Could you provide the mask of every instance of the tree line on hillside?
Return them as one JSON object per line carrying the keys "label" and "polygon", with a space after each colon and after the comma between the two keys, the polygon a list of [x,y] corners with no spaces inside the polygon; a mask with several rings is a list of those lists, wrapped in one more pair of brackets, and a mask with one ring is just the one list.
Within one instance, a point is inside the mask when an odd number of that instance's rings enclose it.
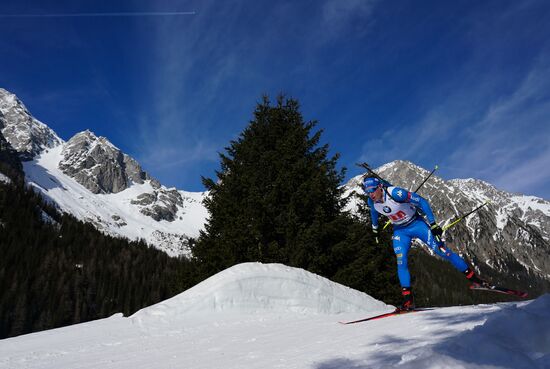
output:
{"label": "tree line on hillside", "polygon": [[[172,258],[142,242],[134,242],[101,234],[92,225],[81,222],[66,214],[61,215],[32,191],[20,184],[0,185],[0,334],[0,338],[105,317],[118,312],[129,314],[179,293],[214,274],[238,263],[253,261],[284,264],[305,269],[366,293],[389,304],[399,304],[401,297],[389,231],[382,231],[377,244],[371,231],[369,213],[364,205],[358,216],[343,211],[347,200],[343,199],[341,186],[345,172],[337,169],[338,155],[329,156],[329,146],[320,144],[322,131],[315,131],[316,121],[304,121],[297,101],[280,96],[273,105],[266,96],[257,104],[251,121],[241,134],[220,155],[220,168],[215,179],[202,178],[211,195],[204,201],[210,216],[201,235],[190,243],[192,253],[189,258]],[[411,270],[418,305],[430,306],[463,304],[503,300],[499,296],[484,294],[473,295],[468,289],[464,277],[445,262],[416,250],[411,255]]]}
{"label": "tree line on hillside", "polygon": [[60,215],[56,210],[46,204],[39,194],[22,186],[0,185],[0,338],[68,325],[109,316],[121,312],[128,315],[144,307],[168,298],[196,283],[195,274],[190,271],[188,260],[170,258],[163,252],[148,246],[143,242],[130,242],[124,239],[109,237],[99,232],[90,224],[81,222],[67,214]]}
{"label": "tree line on hillside", "polygon": [[[17,152],[11,147],[0,131],[0,173],[2,173],[15,182],[22,185],[24,178],[23,167],[18,157]],[[2,128],[2,123],[0,120],[0,128]]]}

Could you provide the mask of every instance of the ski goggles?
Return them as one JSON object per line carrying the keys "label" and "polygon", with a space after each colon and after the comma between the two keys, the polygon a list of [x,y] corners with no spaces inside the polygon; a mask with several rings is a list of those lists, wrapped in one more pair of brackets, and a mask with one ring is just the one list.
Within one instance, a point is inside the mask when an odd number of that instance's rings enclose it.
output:
{"label": "ski goggles", "polygon": [[370,186],[365,188],[365,192],[368,193],[368,194],[373,193],[378,189],[378,185],[376,186]]}

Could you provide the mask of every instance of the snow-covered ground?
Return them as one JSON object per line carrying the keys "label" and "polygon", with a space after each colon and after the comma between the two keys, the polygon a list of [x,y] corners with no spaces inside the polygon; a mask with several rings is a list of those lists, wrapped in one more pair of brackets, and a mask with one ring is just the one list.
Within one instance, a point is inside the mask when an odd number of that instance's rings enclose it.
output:
{"label": "snow-covered ground", "polygon": [[443,308],[352,325],[340,325],[337,321],[360,318],[391,310],[388,306],[368,296],[302,270],[275,264],[248,263],[235,266],[171,299],[144,309],[129,317],[118,315],[106,319],[8,339],[0,340],[0,368],[187,368],[240,368],[286,368],[337,369],[380,368],[438,369],[445,368],[550,368],[550,294],[527,302]]}
{"label": "snow-covered ground", "polygon": [[0,171],[0,182],[9,184],[10,182],[11,184],[11,179],[2,173]]}

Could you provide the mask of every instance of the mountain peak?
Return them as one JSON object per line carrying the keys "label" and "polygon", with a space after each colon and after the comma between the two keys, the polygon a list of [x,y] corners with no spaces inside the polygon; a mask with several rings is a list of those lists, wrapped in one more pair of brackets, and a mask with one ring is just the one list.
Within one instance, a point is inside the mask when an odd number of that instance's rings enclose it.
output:
{"label": "mountain peak", "polygon": [[94,193],[117,193],[129,187],[132,182],[142,184],[145,180],[152,179],[133,158],[125,154],[104,137],[98,137],[89,129],[74,135],[64,146],[62,153],[63,158],[59,164],[59,168],[65,173]]}
{"label": "mountain peak", "polygon": [[65,212],[72,214],[81,220],[91,223],[103,233],[135,239],[143,239],[172,256],[188,255],[188,238],[197,236],[207,216],[206,210],[202,205],[204,193],[192,193],[166,188],[144,171],[136,160],[124,153],[105,137],[99,136],[89,129],[77,133],[65,143],[46,125],[36,120],[17,97],[4,89],[0,89],[0,158],[4,165],[2,169],[5,175],[26,182]]}
{"label": "mountain peak", "polygon": [[[378,167],[374,170],[380,177],[388,181],[395,186],[402,187],[408,189],[415,189],[424,179],[429,174],[428,170],[417,165],[409,161],[403,160],[396,160]],[[427,186],[435,185],[442,181],[442,179],[434,175]]]}
{"label": "mountain peak", "polygon": [[385,164],[374,170],[378,173],[392,171],[396,172],[397,171],[401,171],[405,170],[412,171],[422,174],[423,173],[428,173],[429,171],[424,168],[417,165],[409,161],[405,160],[395,160]]}
{"label": "mountain peak", "polygon": [[19,105],[24,107],[23,103],[18,99],[16,95],[2,88],[0,88],[0,108],[7,108],[11,106]]}
{"label": "mountain peak", "polygon": [[93,144],[102,145],[108,148],[108,150],[120,151],[120,149],[110,142],[106,137],[102,136],[98,136],[92,131],[86,128],[86,130],[78,133],[73,136],[67,143],[67,145],[74,144],[75,142],[84,143],[88,145]]}
{"label": "mountain peak", "polygon": [[57,134],[46,125],[33,117],[22,102],[13,94],[4,89],[0,89],[0,115],[4,117],[1,132],[5,138],[18,153],[23,160],[30,160],[41,152],[46,149],[55,147],[64,142],[57,135]]}
{"label": "mountain peak", "polygon": [[84,130],[86,131],[79,132],[74,135],[73,138],[79,138],[83,137],[95,140],[98,138],[95,134],[95,133],[91,131],[88,129]]}

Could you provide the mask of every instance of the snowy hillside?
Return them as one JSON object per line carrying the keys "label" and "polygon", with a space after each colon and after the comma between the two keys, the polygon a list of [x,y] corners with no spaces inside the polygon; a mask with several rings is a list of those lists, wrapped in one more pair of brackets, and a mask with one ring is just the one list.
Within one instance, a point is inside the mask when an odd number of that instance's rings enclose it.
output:
{"label": "snowy hillside", "polygon": [[266,265],[251,263],[234,266],[174,298],[142,310],[127,319],[119,314],[106,319],[8,339],[0,340],[0,368],[12,369],[23,368],[103,368],[107,369],[184,368],[201,369],[238,368],[263,369],[267,368],[304,369],[398,368],[419,369],[463,368],[482,369],[512,368],[517,369],[550,368],[550,294],[528,302],[443,308],[346,326],[337,323],[343,319],[353,319],[377,314],[392,308],[363,294],[333,283],[305,271],[280,265]]}
{"label": "snowy hillside", "polygon": [[469,178],[471,179],[452,179],[450,183],[480,202],[489,201],[496,206],[497,217],[496,215],[498,229],[504,229],[509,217],[515,216],[524,223],[535,227],[541,230],[541,235],[546,241],[550,241],[550,202],[537,197],[510,193],[496,189],[494,186],[487,182]]}
{"label": "snowy hillside", "polygon": [[133,240],[141,239],[173,256],[188,255],[188,237],[197,237],[207,217],[207,211],[201,203],[206,193],[180,191],[174,188],[167,188],[143,171],[138,162],[121,151],[104,137],[98,137],[88,130],[76,134],[66,142],[45,124],[35,119],[20,100],[13,94],[0,88],[0,133],[22,159],[27,182],[63,211],[71,214],[83,221],[91,222],[101,231],[110,235],[126,237]]}
{"label": "snowy hillside", "polygon": [[187,254],[186,244],[187,236],[196,237],[206,218],[207,213],[202,203],[204,193],[198,193],[178,191],[183,200],[182,204],[177,209],[174,221],[170,222],[165,220],[157,221],[141,212],[134,200],[145,194],[149,194],[156,190],[149,179],[142,184],[133,183],[129,188],[117,193],[105,194],[94,194],[74,179],[64,174],[58,166],[62,158],[63,145],[43,152],[32,161],[23,162],[27,182],[34,186],[63,210],[74,215],[79,219],[93,223],[100,230],[109,234],[123,236],[132,239],[142,239],[173,256]]}

